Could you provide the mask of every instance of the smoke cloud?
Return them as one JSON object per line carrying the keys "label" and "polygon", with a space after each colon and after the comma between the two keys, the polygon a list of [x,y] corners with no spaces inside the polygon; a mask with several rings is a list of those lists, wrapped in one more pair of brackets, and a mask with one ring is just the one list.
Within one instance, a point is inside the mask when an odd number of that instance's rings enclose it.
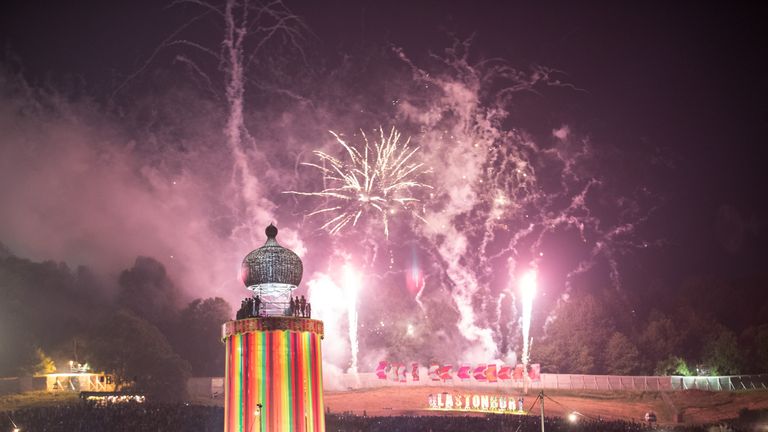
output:
{"label": "smoke cloud", "polygon": [[[520,94],[560,90],[550,71],[539,66],[520,70],[499,62],[471,61],[468,43],[457,43],[437,61],[419,65],[402,50],[373,54],[366,64],[343,64],[330,72],[310,77],[300,76],[276,92],[246,93],[243,122],[251,136],[239,155],[226,142],[226,105],[189,82],[165,77],[182,73],[171,67],[126,90],[132,96],[116,109],[105,110],[95,102],[29,86],[23,78],[6,70],[0,78],[0,130],[4,131],[0,153],[0,241],[18,255],[38,260],[51,259],[86,265],[114,278],[140,256],[151,256],[164,264],[180,291],[191,297],[222,296],[234,305],[247,294],[236,278],[241,259],[264,241],[263,228],[274,221],[280,230],[277,240],[303,257],[306,278],[299,292],[308,295],[314,315],[325,320],[325,360],[338,372],[350,367],[348,325],[341,286],[341,263],[354,262],[364,277],[359,298],[360,371],[377,366],[371,356],[390,356],[397,361],[484,362],[515,357],[520,347],[515,278],[534,265],[552,299],[569,290],[576,277],[604,262],[612,284],[620,288],[620,257],[633,246],[633,231],[644,211],[629,196],[619,199],[609,180],[596,171],[594,145],[572,125],[553,124],[549,137],[532,136],[509,115]],[[434,186],[417,196],[423,206],[422,220],[404,214],[392,215],[388,239],[374,217],[334,236],[318,229],[323,220],[305,216],[323,205],[313,197],[299,197],[282,193],[289,190],[316,191],[324,187],[321,175],[300,163],[312,161],[312,149],[338,156],[342,153],[328,129],[344,133],[354,142],[358,129],[366,131],[394,126],[420,148],[419,158],[432,173],[422,180]],[[536,301],[548,313],[554,304]]]}

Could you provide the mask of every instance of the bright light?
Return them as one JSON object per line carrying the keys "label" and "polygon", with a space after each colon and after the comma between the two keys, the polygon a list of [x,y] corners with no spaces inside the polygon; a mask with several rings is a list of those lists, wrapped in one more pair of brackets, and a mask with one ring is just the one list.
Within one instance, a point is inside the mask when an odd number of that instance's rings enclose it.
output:
{"label": "bright light", "polygon": [[523,344],[522,361],[526,367],[530,359],[530,326],[532,314],[532,307],[533,301],[537,287],[537,271],[533,269],[525,273],[520,279],[519,284],[519,288],[521,296],[522,310],[521,320],[522,322]]}
{"label": "bright light", "polygon": [[312,317],[324,321],[324,329],[328,343],[323,343],[323,353],[325,360],[337,364],[341,364],[347,360],[349,355],[347,324],[346,316],[347,312],[346,296],[340,280],[336,281],[329,275],[317,273],[307,282],[308,290],[308,300],[312,306]]}
{"label": "bright light", "polygon": [[532,299],[535,293],[537,286],[537,274],[535,270],[530,270],[521,277],[520,286],[520,291],[523,296],[524,300],[526,297]]}
{"label": "bright light", "polygon": [[578,417],[577,413],[573,412],[572,412],[568,414],[568,419],[571,423],[575,423],[578,419]]}
{"label": "bright light", "polygon": [[414,329],[413,325],[409,323],[407,326],[407,335],[412,337],[413,335],[414,337]]}
{"label": "bright light", "polygon": [[347,301],[347,308],[349,328],[349,337],[352,356],[350,370],[351,373],[357,373],[358,365],[358,352],[359,348],[358,339],[358,323],[357,300],[358,292],[361,286],[361,278],[358,272],[348,263],[343,266],[344,279],[343,286]]}

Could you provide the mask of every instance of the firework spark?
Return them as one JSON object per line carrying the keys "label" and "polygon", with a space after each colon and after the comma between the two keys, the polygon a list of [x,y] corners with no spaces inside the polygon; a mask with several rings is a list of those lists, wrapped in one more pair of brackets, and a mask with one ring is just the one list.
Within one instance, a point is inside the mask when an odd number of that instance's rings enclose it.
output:
{"label": "firework spark", "polygon": [[343,269],[344,273],[344,288],[347,298],[347,302],[349,329],[349,337],[352,357],[351,362],[350,372],[354,373],[358,373],[358,355],[359,351],[358,330],[358,319],[357,302],[358,292],[361,287],[361,282],[359,273],[352,268],[350,264],[345,264]]}
{"label": "firework spark", "polygon": [[531,270],[525,273],[520,281],[520,287],[522,307],[522,314],[521,318],[522,324],[523,342],[522,361],[527,368],[530,358],[530,327],[532,312],[532,307],[537,285],[537,275],[535,270]]}
{"label": "firework spark", "polygon": [[322,197],[327,200],[328,205],[312,212],[307,216],[322,215],[329,216],[320,229],[328,230],[331,234],[336,234],[349,225],[355,226],[363,215],[370,212],[378,213],[383,224],[385,236],[389,237],[389,216],[402,209],[422,220],[424,219],[416,212],[415,203],[420,201],[412,195],[417,189],[433,188],[417,179],[427,172],[423,164],[414,160],[419,147],[409,147],[410,139],[400,142],[401,134],[393,127],[388,136],[379,128],[380,139],[371,145],[365,133],[361,129],[364,145],[362,150],[350,145],[335,132],[329,131],[346,152],[348,160],[342,160],[319,150],[313,151],[320,163],[302,163],[320,170],[323,174],[325,189],[315,192],[285,191],[290,194]]}

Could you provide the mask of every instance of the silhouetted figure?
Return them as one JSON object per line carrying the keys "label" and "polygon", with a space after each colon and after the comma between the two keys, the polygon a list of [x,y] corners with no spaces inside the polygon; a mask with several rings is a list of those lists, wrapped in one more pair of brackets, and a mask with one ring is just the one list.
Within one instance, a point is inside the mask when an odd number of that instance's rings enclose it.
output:
{"label": "silhouetted figure", "polygon": [[289,316],[294,316],[295,314],[296,307],[295,302],[293,296],[291,296],[290,299],[289,312]]}
{"label": "silhouetted figure", "polygon": [[305,296],[301,296],[300,303],[300,312],[302,317],[306,316],[305,315],[306,301],[304,297]]}
{"label": "silhouetted figure", "polygon": [[311,318],[311,304],[308,302],[307,301],[306,308],[306,316],[307,318]]}
{"label": "silhouetted figure", "polygon": [[644,416],[644,420],[647,422],[649,427],[653,427],[657,421],[657,417],[655,413],[656,412],[651,411],[647,412],[646,412]]}
{"label": "silhouetted figure", "polygon": [[254,300],[254,304],[253,313],[255,317],[261,316],[260,315],[260,311],[261,301],[260,296],[257,295]]}

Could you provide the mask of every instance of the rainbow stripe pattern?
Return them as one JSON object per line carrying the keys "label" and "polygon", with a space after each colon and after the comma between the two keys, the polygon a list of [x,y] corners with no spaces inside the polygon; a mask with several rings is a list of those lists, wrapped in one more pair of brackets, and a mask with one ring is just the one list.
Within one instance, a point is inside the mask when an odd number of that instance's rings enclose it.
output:
{"label": "rainbow stripe pattern", "polygon": [[[226,346],[225,410],[225,432],[294,432],[325,432],[322,380],[321,332],[288,330],[255,330],[243,332],[227,332],[235,328],[225,326],[224,339]],[[271,318],[257,318],[249,320],[268,320]],[[293,320],[314,321],[306,319],[294,318]]]}

